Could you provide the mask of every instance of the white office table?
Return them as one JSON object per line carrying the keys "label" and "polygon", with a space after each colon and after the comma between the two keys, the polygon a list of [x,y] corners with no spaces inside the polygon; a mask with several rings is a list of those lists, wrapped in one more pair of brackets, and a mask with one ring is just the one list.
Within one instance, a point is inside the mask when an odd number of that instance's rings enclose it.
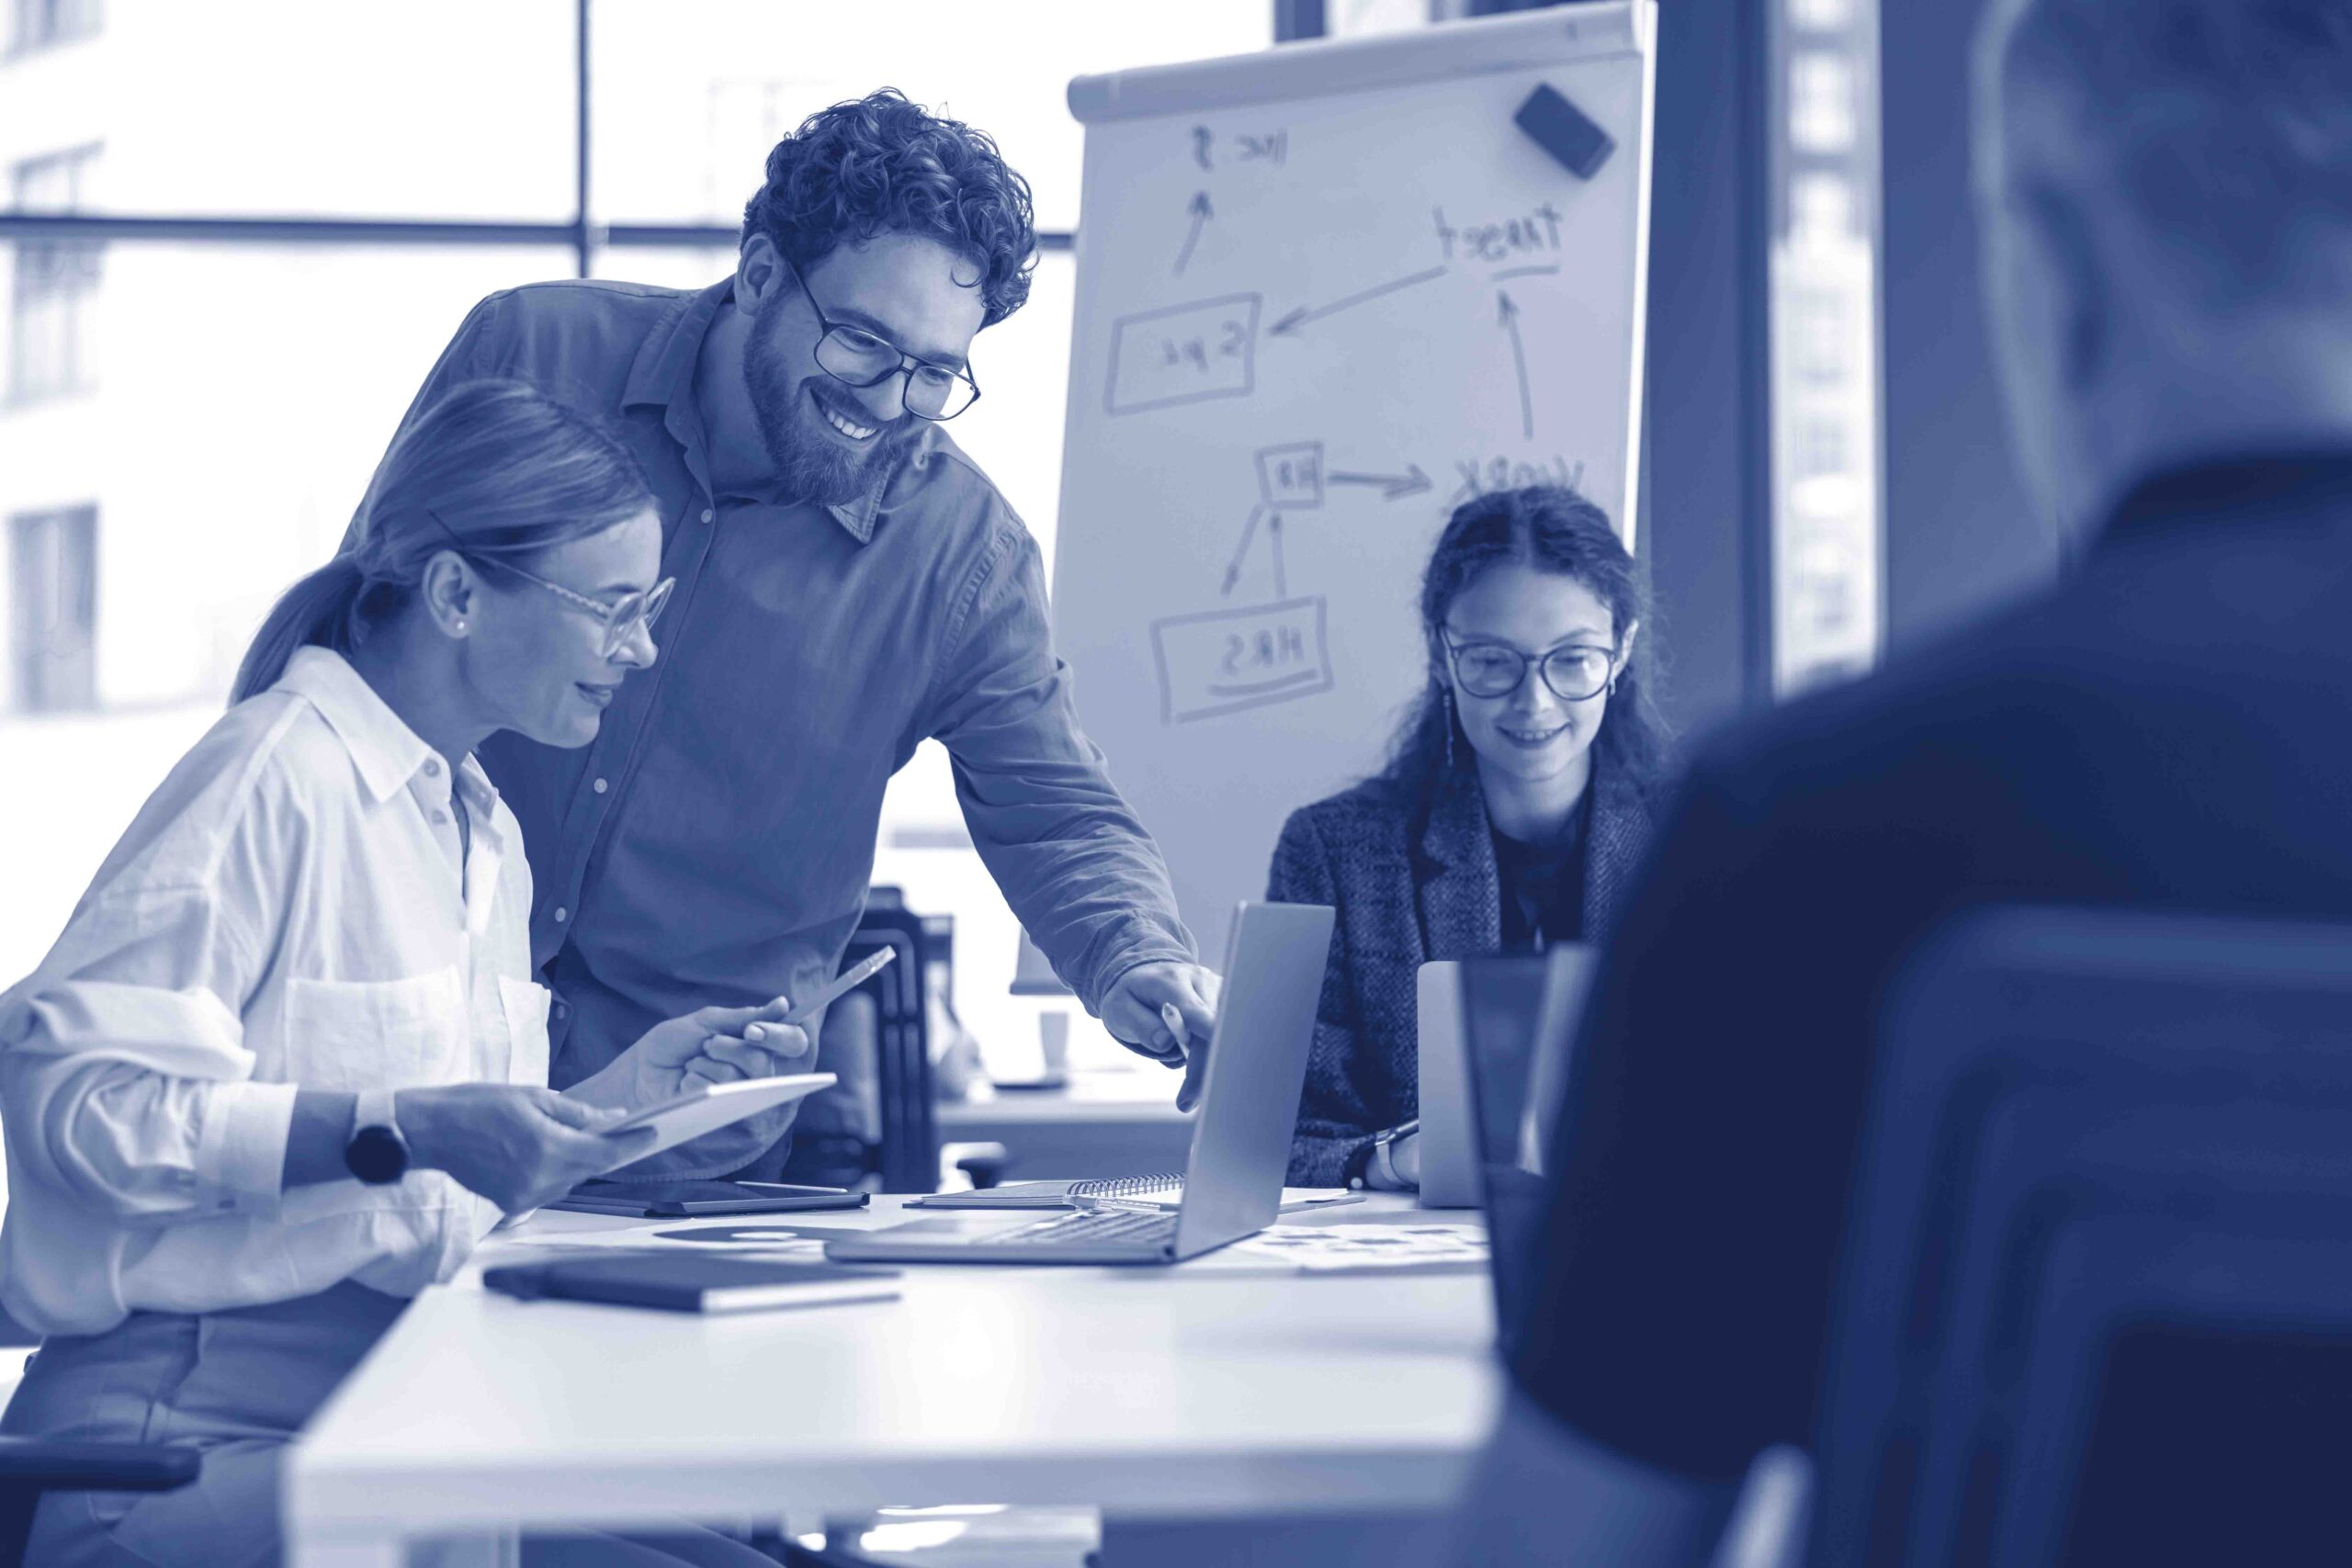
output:
{"label": "white office table", "polygon": [[[1226,1251],[1171,1269],[910,1267],[900,1301],[710,1318],[571,1303],[511,1301],[465,1280],[422,1295],[295,1444],[286,1474],[288,1561],[298,1568],[398,1568],[405,1539],[515,1527],[801,1517],[948,1501],[1095,1505],[1110,1515],[1167,1518],[1438,1510],[1456,1490],[1498,1402],[1487,1280],[1476,1273],[1323,1277],[1259,1272]],[[495,1264],[535,1234],[643,1223],[575,1214],[541,1214],[478,1260]],[[875,1213],[767,1216],[740,1222],[872,1226],[898,1219],[899,1200],[878,1199]],[[1327,1224],[1410,1217],[1402,1200],[1385,1198],[1318,1217]]]}

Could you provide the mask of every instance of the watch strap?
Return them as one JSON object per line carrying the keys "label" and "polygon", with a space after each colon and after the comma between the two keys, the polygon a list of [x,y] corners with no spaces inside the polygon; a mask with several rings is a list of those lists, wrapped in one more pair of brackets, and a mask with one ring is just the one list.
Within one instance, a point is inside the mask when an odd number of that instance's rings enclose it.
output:
{"label": "watch strap", "polygon": [[361,1128],[382,1127],[400,1136],[396,1115],[396,1091],[389,1089],[371,1089],[358,1092],[356,1099],[353,1132],[355,1135]]}

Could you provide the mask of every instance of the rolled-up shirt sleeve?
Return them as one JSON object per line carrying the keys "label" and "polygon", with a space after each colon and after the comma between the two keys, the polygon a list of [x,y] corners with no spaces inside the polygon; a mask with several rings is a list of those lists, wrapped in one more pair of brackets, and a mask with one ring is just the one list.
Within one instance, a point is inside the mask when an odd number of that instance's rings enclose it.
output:
{"label": "rolled-up shirt sleeve", "polygon": [[1092,1011],[1122,974],[1144,962],[1194,960],[1195,945],[1179,915],[1161,853],[1111,781],[1105,758],[1080,728],[1069,669],[1052,651],[1042,568],[1035,542],[1010,514],[998,519],[989,549],[951,624],[931,731],[950,752],[959,802],[979,853],[1017,916],[1064,981]]}
{"label": "rolled-up shirt sleeve", "polygon": [[85,900],[43,968],[0,1000],[0,1100],[21,1182],[28,1179],[123,1220],[160,1223],[225,1213],[261,1218],[277,1213],[296,1086],[251,1081],[255,1059],[245,1046],[240,1014],[269,946],[272,890],[246,885],[263,858],[229,853],[209,858],[219,874],[203,884],[159,888],[144,885],[136,867]]}

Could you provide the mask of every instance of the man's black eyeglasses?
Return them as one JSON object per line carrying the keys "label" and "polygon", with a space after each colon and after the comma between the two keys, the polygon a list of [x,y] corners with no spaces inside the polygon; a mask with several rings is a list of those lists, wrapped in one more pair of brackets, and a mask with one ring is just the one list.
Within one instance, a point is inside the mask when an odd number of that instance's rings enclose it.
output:
{"label": "man's black eyeglasses", "polygon": [[981,392],[968,374],[908,355],[889,340],[857,327],[831,321],[820,306],[796,266],[792,274],[823,329],[813,354],[818,366],[836,379],[857,389],[870,388],[894,376],[903,376],[902,408],[919,417],[940,423],[956,417],[976,402]]}

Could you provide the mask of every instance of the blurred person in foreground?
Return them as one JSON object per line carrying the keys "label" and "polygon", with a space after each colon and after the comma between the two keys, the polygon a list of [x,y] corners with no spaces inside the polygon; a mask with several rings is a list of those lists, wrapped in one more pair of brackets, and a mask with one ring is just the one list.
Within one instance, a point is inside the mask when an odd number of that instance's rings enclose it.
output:
{"label": "blurred person in foreground", "polygon": [[1461,1518],[1466,1562],[1695,1563],[1708,1560],[1740,1477],[1762,1450],[1811,1447],[1838,1247],[1871,1068],[1880,987],[1923,935],[1969,905],[2027,900],[2345,921],[2352,917],[2352,11],[2339,0],[1999,0],[1981,34],[1975,127],[1981,229],[1994,332],[2019,458],[2073,556],[2057,586],[1849,686],[1788,705],[1697,755],[1618,927],[1579,1042],[1509,1404]]}
{"label": "blurred person in foreground", "polygon": [[[178,1443],[203,1450],[199,1479],[168,1494],[51,1492],[39,1504],[28,1561],[49,1565],[243,1563],[278,1559],[278,1479],[288,1442],[420,1290],[453,1277],[489,1229],[627,1158],[648,1134],[604,1135],[619,1116],[706,1083],[768,1074],[807,1044],[776,1008],[707,1009],[654,1025],[602,1072],[558,1094],[547,1088],[547,993],[529,976],[529,875],[514,818],[473,758],[488,735],[509,729],[557,749],[591,741],[616,691],[657,661],[651,626],[666,596],[651,498],[637,463],[593,422],[519,382],[453,387],[402,434],[369,486],[356,547],[292,586],[271,611],[242,664],[230,708],[147,800],[35,974],[0,997],[0,1125],[6,1125],[9,1205],[0,1237],[0,1303],[43,1338],[0,1430],[56,1440]],[[526,1562],[672,1562],[661,1547],[577,1539],[532,1546]],[[682,1527],[676,1542],[695,1562],[765,1562],[732,1541]]]}
{"label": "blurred person in foreground", "polygon": [[[588,280],[537,284],[492,294],[470,312],[418,395],[421,409],[450,380],[501,375],[538,384],[605,419],[645,467],[656,494],[663,574],[678,582],[661,669],[618,694],[594,744],[577,751],[502,736],[482,761],[521,821],[536,871],[533,969],[554,992],[552,1082],[560,1088],[599,1072],[647,1026],[695,998],[752,1002],[816,989],[832,975],[864,909],[887,783],[927,738],[944,745],[975,845],[1022,923],[1074,992],[1123,1041],[1175,1066],[1213,1028],[1218,978],[1197,963],[1159,855],[1080,727],[1070,676],[1053,650],[1038,548],[1020,519],[946,428],[978,398],[989,370],[974,339],[1025,302],[1036,251],[1028,186],[983,133],[884,90],[821,110],[776,145],[747,209],[732,275],[697,291]],[[787,1107],[689,1143],[621,1174],[625,1179],[778,1174],[794,1111]],[[1205,1055],[1194,1051],[1179,1099],[1189,1106]]]}

